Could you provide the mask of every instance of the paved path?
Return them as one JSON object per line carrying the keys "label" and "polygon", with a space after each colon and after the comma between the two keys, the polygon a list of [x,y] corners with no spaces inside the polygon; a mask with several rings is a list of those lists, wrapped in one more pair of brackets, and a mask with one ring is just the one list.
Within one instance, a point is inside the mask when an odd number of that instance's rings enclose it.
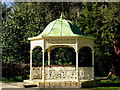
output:
{"label": "paved path", "polygon": [[3,88],[23,88],[23,83],[18,82],[16,83],[6,83],[0,82],[0,89]]}

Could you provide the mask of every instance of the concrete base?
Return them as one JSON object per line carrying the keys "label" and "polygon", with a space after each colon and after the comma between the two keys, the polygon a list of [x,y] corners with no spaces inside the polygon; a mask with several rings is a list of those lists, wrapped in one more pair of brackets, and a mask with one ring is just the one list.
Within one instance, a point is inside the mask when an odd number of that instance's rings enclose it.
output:
{"label": "concrete base", "polygon": [[47,81],[43,82],[39,80],[24,80],[24,83],[27,84],[33,85],[37,85],[37,87],[42,88],[88,88],[100,86],[100,81],[87,81],[73,82],[65,82],[67,81],[63,82],[51,81],[52,82],[48,81],[50,82]]}

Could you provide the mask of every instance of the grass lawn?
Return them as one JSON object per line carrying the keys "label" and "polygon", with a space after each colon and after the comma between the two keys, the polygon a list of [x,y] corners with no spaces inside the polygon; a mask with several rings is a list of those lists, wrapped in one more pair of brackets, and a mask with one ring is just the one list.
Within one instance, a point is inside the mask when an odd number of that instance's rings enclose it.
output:
{"label": "grass lawn", "polygon": [[101,81],[101,87],[92,88],[89,90],[120,90],[120,81],[113,81],[110,80],[106,81]]}
{"label": "grass lawn", "polygon": [[98,87],[96,88],[92,88],[89,90],[120,90],[120,87]]}

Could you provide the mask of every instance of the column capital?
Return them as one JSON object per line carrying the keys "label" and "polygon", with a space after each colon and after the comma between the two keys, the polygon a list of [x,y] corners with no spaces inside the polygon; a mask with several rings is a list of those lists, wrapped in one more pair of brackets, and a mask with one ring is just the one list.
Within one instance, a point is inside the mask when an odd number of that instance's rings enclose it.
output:
{"label": "column capital", "polygon": [[49,48],[46,50],[49,52],[51,52],[51,49]]}
{"label": "column capital", "polygon": [[28,52],[32,53],[32,49],[31,51]]}
{"label": "column capital", "polygon": [[77,53],[80,51],[77,49],[74,51]]}
{"label": "column capital", "polygon": [[45,52],[45,49],[40,50],[43,52]]}
{"label": "column capital", "polygon": [[94,53],[95,50],[90,51],[93,53]]}

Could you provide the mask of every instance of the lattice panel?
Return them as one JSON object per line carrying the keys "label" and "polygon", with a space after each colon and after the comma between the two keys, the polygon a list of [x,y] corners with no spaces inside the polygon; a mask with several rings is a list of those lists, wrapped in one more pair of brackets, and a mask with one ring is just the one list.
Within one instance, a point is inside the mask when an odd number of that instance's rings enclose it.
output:
{"label": "lattice panel", "polygon": [[[74,80],[76,79],[76,71],[75,67],[45,67],[45,80],[71,80],[69,81]],[[79,67],[78,70],[79,74],[78,75],[79,80],[90,80],[94,79],[94,75],[93,74],[94,72],[93,67]],[[33,67],[32,72],[32,79],[42,79],[42,67]]]}
{"label": "lattice panel", "polygon": [[58,46],[62,45],[66,45],[74,48],[75,50],[76,43],[76,39],[46,39],[45,42],[46,49],[52,46],[57,46],[58,44]]}
{"label": "lattice panel", "polygon": [[54,48],[59,47],[63,47],[67,46],[68,47],[69,46],[73,48],[74,49],[76,49],[76,45],[74,44],[46,44],[46,49],[51,47]]}
{"label": "lattice panel", "polygon": [[46,39],[45,42],[47,44],[75,44],[76,43],[76,39]]}
{"label": "lattice panel", "polygon": [[46,69],[45,67],[46,74],[45,72],[46,76],[46,79],[60,79],[58,80],[63,79],[69,79],[67,80],[71,79],[75,79],[76,74],[75,71],[75,67],[47,67]]}
{"label": "lattice panel", "polygon": [[78,77],[79,75],[79,80],[90,80],[94,79],[93,71],[94,73],[93,68],[94,67],[79,67],[79,73]]}
{"label": "lattice panel", "polygon": [[33,67],[32,70],[32,79],[41,79],[42,77],[42,67]]}

